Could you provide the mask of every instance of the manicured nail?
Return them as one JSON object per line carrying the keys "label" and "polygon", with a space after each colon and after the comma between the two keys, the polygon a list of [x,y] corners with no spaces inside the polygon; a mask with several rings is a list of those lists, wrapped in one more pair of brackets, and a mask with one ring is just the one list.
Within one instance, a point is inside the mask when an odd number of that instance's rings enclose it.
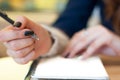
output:
{"label": "manicured nail", "polygon": [[24,35],[27,36],[33,35],[35,33],[32,31],[25,31]]}
{"label": "manicured nail", "polygon": [[15,22],[13,25],[13,26],[18,28],[21,27],[22,23],[20,22]]}

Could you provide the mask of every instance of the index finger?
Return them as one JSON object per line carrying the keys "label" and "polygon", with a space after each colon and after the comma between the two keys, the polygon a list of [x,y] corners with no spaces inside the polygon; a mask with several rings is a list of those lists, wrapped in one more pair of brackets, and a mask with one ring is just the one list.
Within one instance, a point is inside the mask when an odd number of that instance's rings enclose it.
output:
{"label": "index finger", "polygon": [[4,42],[16,39],[25,38],[27,36],[24,35],[25,31],[31,31],[28,29],[18,30],[14,30],[10,29],[12,30],[4,30],[0,31],[0,41]]}

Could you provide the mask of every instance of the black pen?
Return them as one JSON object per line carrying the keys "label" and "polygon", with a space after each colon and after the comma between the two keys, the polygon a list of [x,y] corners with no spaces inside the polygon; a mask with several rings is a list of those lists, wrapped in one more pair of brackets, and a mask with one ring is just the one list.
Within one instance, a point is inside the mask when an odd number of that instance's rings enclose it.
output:
{"label": "black pen", "polygon": [[[15,23],[15,21],[8,17],[8,15],[0,10],[0,16],[5,20],[15,27],[20,27],[21,26],[21,22],[19,22]],[[27,31],[23,34],[26,36],[30,36],[35,39],[38,40],[40,39],[35,35],[36,34],[32,31]]]}

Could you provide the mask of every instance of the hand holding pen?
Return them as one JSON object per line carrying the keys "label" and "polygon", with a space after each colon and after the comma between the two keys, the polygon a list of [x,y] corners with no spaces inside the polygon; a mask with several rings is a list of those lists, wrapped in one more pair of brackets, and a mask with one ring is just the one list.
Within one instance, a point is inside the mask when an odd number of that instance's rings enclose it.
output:
{"label": "hand holding pen", "polygon": [[15,22],[7,16],[7,15],[0,11],[0,16],[10,23],[11,24],[13,24],[6,27],[2,30],[0,32],[0,41],[4,42],[5,47],[6,45],[8,55],[12,57],[13,57],[14,60],[18,63],[23,64],[27,63],[31,60],[33,60],[37,58],[42,55],[43,55],[48,52],[52,44],[52,42],[50,36],[50,35],[47,30],[46,30],[40,25],[37,24],[25,17],[21,16],[18,17]]}
{"label": "hand holding pen", "polygon": [[[8,15],[0,10],[0,16],[12,25],[14,26],[12,27],[17,27],[17,28],[21,27],[22,23],[20,22],[16,22],[12,20],[12,19],[8,17]],[[35,39],[38,40],[40,39],[35,35],[33,31],[26,31],[25,34],[26,36],[30,36]]]}

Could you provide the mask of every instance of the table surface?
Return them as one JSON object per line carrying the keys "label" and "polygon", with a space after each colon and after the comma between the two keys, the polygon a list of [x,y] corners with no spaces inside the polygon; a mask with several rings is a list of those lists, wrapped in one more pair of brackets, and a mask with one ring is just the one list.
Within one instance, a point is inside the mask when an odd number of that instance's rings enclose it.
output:
{"label": "table surface", "polygon": [[110,65],[112,66],[106,65],[108,66],[105,66],[107,72],[109,76],[110,80],[120,80],[120,65]]}
{"label": "table surface", "polygon": [[109,76],[110,80],[120,80],[120,57],[116,57],[106,56],[101,55],[103,56],[100,56],[103,62],[105,68]]}

